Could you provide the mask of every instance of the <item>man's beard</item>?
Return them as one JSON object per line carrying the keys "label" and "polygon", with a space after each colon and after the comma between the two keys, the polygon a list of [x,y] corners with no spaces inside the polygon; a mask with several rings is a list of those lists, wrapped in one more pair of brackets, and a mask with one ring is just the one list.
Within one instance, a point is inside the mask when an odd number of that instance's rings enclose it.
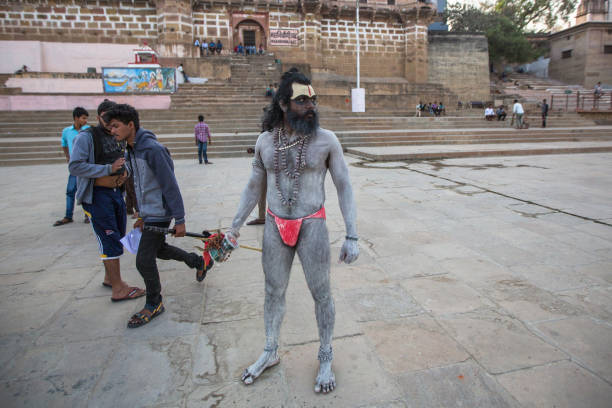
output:
{"label": "man's beard", "polygon": [[[292,130],[297,133],[306,136],[314,134],[319,127],[319,121],[318,114],[316,110],[308,110],[302,117],[296,112],[291,110],[290,106],[287,112],[287,120]],[[307,117],[310,112],[312,115],[311,117]]]}

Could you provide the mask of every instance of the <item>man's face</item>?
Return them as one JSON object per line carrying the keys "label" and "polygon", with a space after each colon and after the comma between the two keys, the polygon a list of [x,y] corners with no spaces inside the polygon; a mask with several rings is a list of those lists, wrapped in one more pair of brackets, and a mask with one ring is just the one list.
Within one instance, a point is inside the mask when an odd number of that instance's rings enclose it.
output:
{"label": "man's face", "polygon": [[126,140],[133,135],[134,131],[134,123],[130,121],[127,125],[117,119],[113,119],[108,123],[108,128],[117,141],[122,141]]}
{"label": "man's face", "polygon": [[79,129],[87,124],[88,117],[89,116],[84,114],[80,116],[75,118],[74,117],[74,122],[75,128]]}
{"label": "man's face", "polygon": [[[318,119],[318,115],[316,107],[317,103],[316,95],[310,86],[312,96],[301,93],[296,96],[295,93],[298,87],[294,87],[294,94],[291,99],[287,110],[287,119],[291,128],[298,133],[306,135],[314,133],[319,126]],[[299,88],[305,88],[303,86]]]}

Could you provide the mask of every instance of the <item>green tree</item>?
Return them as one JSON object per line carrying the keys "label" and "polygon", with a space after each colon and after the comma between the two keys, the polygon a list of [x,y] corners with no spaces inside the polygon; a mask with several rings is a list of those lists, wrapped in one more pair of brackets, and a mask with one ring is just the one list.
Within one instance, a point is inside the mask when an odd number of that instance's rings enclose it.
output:
{"label": "green tree", "polygon": [[488,8],[511,19],[523,32],[530,26],[537,25],[545,25],[549,30],[559,21],[567,22],[574,14],[578,1],[576,0],[495,0],[494,4]]}
{"label": "green tree", "polygon": [[452,32],[477,32],[485,34],[488,41],[490,62],[496,63],[500,62],[517,63],[522,63],[530,61],[538,57],[538,53],[527,39],[522,29],[509,17],[493,9],[480,9],[473,6],[456,4],[448,7],[444,16],[446,23],[449,24]]}

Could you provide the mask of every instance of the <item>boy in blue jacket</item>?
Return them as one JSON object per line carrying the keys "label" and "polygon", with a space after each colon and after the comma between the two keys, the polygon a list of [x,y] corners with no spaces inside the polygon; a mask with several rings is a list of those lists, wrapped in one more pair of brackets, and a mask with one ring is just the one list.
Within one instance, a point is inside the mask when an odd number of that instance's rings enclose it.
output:
{"label": "boy in blue jacket", "polygon": [[159,143],[153,133],[140,127],[138,113],[132,106],[125,104],[118,104],[104,114],[104,119],[117,141],[127,141],[126,162],[127,169],[133,176],[140,217],[133,227],[142,229],[142,235],[139,245],[136,260],[136,266],[146,285],[146,303],[143,309],[132,316],[128,323],[128,328],[136,328],[148,323],[152,319],[165,311],[162,301],[160,279],[155,258],[183,261],[188,267],[196,269],[196,281],[201,281],[205,278],[206,270],[203,257],[195,253],[190,253],[168,244],[165,239],[165,232],[174,218],[174,236],[179,237],[185,236],[185,215],[182,197],[174,173],[173,162],[166,147]]}

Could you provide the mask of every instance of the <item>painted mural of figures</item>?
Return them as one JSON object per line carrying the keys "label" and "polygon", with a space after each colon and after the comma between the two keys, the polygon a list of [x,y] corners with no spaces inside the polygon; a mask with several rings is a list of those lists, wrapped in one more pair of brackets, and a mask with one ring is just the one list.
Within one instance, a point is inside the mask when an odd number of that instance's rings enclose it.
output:
{"label": "painted mural of figures", "polygon": [[163,90],[164,86],[163,85],[163,77],[161,69],[157,69],[156,72],[156,78],[158,91],[159,91]]}
{"label": "painted mural of figures", "polygon": [[228,236],[238,238],[240,228],[264,193],[269,205],[264,229],[262,263],[265,276],[265,293],[264,316],[266,339],[264,350],[256,362],[249,366],[242,375],[243,384],[251,384],[266,369],[280,363],[278,351],[280,327],[285,313],[285,297],[291,266],[296,252],[300,259],[309,289],[314,300],[320,341],[318,356],[319,368],[314,387],[315,392],[327,393],[334,390],[336,383],[332,367],[332,337],[335,321],[335,310],[330,285],[330,247],[324,207],[325,196],[324,179],[329,170],[338,193],[339,203],[346,229],[346,235],[339,257],[340,262],[350,263],[357,259],[359,254],[354,197],[342,148],[334,132],[319,128],[316,95],[309,79],[294,68],[282,75],[281,83],[263,120],[264,131],[257,140],[251,176],[242,194],[238,209]]}

